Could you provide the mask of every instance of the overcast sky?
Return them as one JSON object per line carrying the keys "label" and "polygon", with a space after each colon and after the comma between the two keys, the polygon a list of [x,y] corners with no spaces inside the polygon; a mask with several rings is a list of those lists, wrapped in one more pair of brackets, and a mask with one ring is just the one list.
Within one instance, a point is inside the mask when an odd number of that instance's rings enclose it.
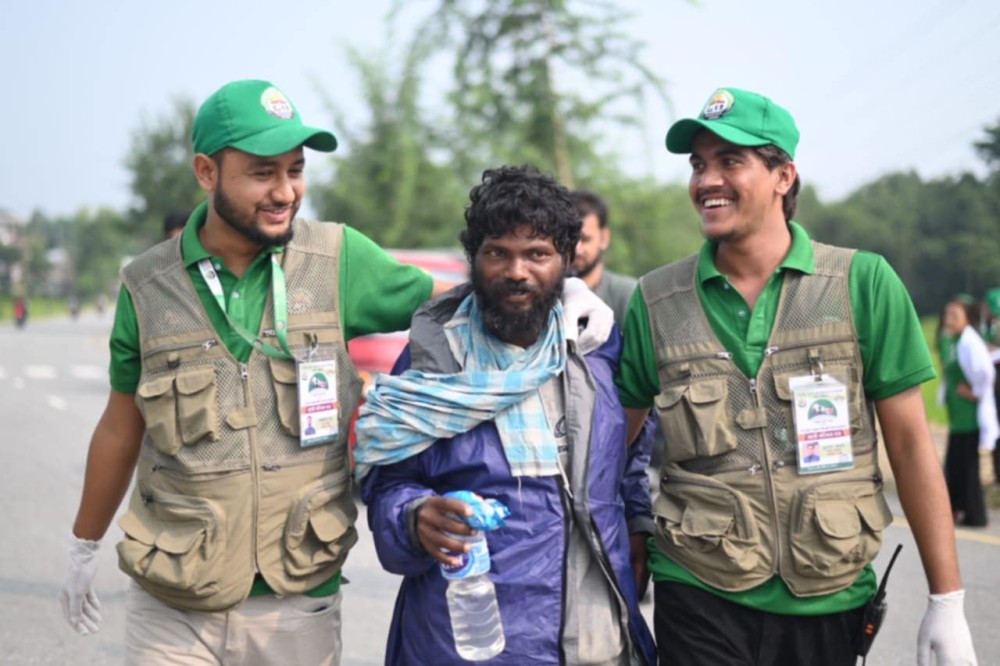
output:
{"label": "overcast sky", "polygon": [[[673,0],[620,0],[636,16],[627,27],[646,45],[645,62],[668,82],[673,111],[651,102],[646,133],[623,138],[621,149],[639,172],[650,171],[663,182],[686,180],[686,159],[665,152],[662,135],[675,117],[696,115],[715,87],[734,86],[762,92],[792,111],[802,133],[797,162],[804,181],[817,187],[823,200],[837,199],[887,171],[914,170],[927,179],[984,169],[970,144],[983,137],[983,128],[1000,122],[1000,5],[993,0],[851,0],[816,2],[805,0],[699,0],[697,6]],[[37,208],[51,215],[68,214],[83,206],[127,207],[130,198],[124,161],[134,129],[169,112],[171,99],[183,94],[199,102],[228,80],[265,77],[278,85],[294,101],[306,122],[341,133],[360,131],[365,122],[356,79],[343,52],[348,43],[365,51],[381,49],[388,0],[344,1],[335,0],[210,2],[205,0],[174,0],[167,2],[36,0],[32,2],[4,2],[0,8],[0,62],[4,62],[3,100],[0,104],[0,208],[25,217]],[[436,4],[430,0],[411,2],[403,17],[403,31]],[[323,92],[336,100],[350,128],[338,128],[323,103]],[[449,76],[443,69],[427,73],[428,89],[443,88]]]}

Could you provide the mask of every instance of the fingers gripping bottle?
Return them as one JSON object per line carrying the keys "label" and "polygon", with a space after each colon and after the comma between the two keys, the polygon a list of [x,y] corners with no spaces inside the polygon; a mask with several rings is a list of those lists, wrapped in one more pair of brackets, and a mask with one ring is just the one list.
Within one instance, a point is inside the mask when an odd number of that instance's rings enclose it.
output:
{"label": "fingers gripping bottle", "polygon": [[505,638],[493,583],[489,578],[490,560],[485,531],[501,526],[509,511],[506,506],[494,500],[486,500],[468,491],[453,491],[444,495],[465,501],[473,507],[474,515],[470,517],[455,516],[477,531],[471,536],[450,535],[454,538],[472,543],[468,554],[450,553],[463,559],[459,566],[441,566],[442,576],[448,580],[446,595],[456,650],[464,660],[477,661],[489,659],[502,652],[505,646]]}

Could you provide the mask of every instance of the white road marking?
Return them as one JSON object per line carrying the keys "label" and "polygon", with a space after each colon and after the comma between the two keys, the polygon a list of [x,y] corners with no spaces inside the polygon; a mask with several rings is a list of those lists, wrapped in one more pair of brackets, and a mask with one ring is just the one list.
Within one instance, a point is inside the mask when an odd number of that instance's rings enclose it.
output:
{"label": "white road marking", "polygon": [[55,379],[57,375],[56,369],[52,366],[46,365],[28,365],[24,367],[23,374],[30,379]]}
{"label": "white road marking", "polygon": [[75,379],[96,380],[106,379],[108,375],[107,369],[94,365],[72,365],[70,369],[70,373]]}
{"label": "white road marking", "polygon": [[62,411],[66,411],[68,404],[66,400],[58,396],[54,395],[49,395],[47,400],[50,407],[54,409]]}

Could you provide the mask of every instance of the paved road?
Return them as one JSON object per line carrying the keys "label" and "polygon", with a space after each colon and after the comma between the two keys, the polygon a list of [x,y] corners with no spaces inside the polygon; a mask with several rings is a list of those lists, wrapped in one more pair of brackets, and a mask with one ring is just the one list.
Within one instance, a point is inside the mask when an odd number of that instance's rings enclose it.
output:
{"label": "paved road", "polygon": [[[22,331],[0,322],[0,445],[4,454],[0,470],[0,640],[0,664],[42,664],[83,666],[121,663],[125,577],[117,571],[113,545],[121,534],[113,527],[102,550],[97,581],[105,622],[99,635],[78,638],[63,623],[57,600],[65,564],[66,540],[79,497],[88,438],[106,401],[107,334],[111,318],[85,314],[80,320],[33,321]],[[345,666],[374,666],[382,663],[383,646],[398,580],[380,569],[363,519],[360,542],[349,558],[344,574],[351,582],[344,587]],[[887,623],[867,663],[873,666],[915,664],[915,635],[925,603],[926,587],[909,530],[900,518],[886,532],[886,546],[875,567],[881,572],[895,543],[905,544],[890,583],[890,609]],[[985,530],[959,530],[959,552],[968,593],[967,609],[982,666],[1000,664],[1000,515],[994,515],[993,526]],[[650,618],[653,606],[646,601],[642,608]]]}

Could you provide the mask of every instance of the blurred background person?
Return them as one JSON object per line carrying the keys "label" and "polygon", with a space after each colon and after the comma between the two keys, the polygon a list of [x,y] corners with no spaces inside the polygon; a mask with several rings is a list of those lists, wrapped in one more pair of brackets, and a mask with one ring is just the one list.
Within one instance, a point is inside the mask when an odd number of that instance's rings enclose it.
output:
{"label": "blurred background person", "polygon": [[948,438],[944,467],[945,477],[956,524],[980,528],[988,523],[980,474],[979,449],[992,450],[1000,433],[994,394],[995,369],[987,346],[977,331],[979,315],[974,299],[960,294],[945,305],[940,318],[937,345],[942,367],[942,395],[948,418]]}
{"label": "blurred background person", "polygon": [[636,283],[636,278],[608,271],[604,265],[604,256],[610,244],[611,231],[608,225],[608,209],[602,198],[592,191],[581,189],[571,191],[571,198],[583,224],[580,239],[576,247],[576,256],[568,274],[581,278],[596,295],[613,309],[615,321],[620,327],[623,325],[625,312]]}
{"label": "blurred background person", "polygon": [[166,215],[163,224],[163,239],[169,239],[175,237],[181,233],[190,215],[190,211],[176,210]]}

